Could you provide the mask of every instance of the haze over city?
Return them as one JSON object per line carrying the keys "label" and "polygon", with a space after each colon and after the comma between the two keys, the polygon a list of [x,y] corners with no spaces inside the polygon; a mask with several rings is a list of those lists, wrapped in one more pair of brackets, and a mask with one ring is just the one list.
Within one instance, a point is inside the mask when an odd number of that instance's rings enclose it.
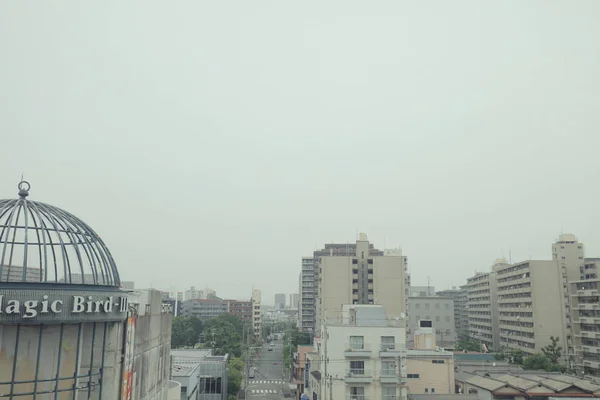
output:
{"label": "haze over city", "polygon": [[143,3],[107,2],[92,4],[67,1],[56,3],[5,2],[0,13],[0,130],[2,134],[1,198],[15,198],[21,174],[31,183],[30,199],[50,203],[82,217],[104,240],[113,253],[123,280],[134,280],[137,287],[186,289],[191,285],[212,287],[221,297],[249,298],[252,284],[261,290],[267,303],[275,293],[297,293],[300,259],[328,243],[355,242],[357,232],[365,232],[376,248],[400,246],[408,260],[412,283],[424,285],[429,277],[438,290],[461,284],[476,271],[488,270],[497,257],[551,259],[551,245],[562,231],[576,234],[590,255],[600,255],[600,235],[596,224],[599,173],[600,77],[598,2],[509,1],[483,5],[476,1],[427,3],[336,1],[322,3],[240,2],[234,7],[222,2]]}

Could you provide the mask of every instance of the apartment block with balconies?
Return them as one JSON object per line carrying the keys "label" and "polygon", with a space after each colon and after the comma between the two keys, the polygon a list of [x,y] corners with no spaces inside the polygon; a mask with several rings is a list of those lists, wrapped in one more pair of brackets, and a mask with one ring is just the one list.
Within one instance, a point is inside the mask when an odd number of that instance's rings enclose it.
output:
{"label": "apartment block with balconies", "polygon": [[316,340],[316,354],[308,354],[307,359],[312,382],[305,392],[310,398],[326,398],[352,400],[403,400],[407,399],[406,386],[406,333],[405,324],[402,318],[387,315],[385,308],[379,305],[343,305],[341,318],[327,318],[322,321],[320,339]]}
{"label": "apartment block with balconies", "polygon": [[316,305],[315,301],[317,286],[316,286],[314,266],[314,257],[303,257],[302,259],[301,272],[299,278],[299,293],[298,328],[305,332],[313,332],[315,327],[316,311]]}
{"label": "apartment block with balconies", "polygon": [[573,330],[573,341],[574,353],[572,361],[572,366],[582,375],[600,377],[600,279],[589,279],[570,282],[571,304],[572,315],[574,319]]}
{"label": "apartment block with balconies", "polygon": [[565,309],[563,279],[557,260],[529,260],[513,264],[499,265],[495,270],[497,285],[498,323],[500,331],[500,344],[504,347],[522,351],[527,355],[541,352],[541,349],[551,343],[550,336],[559,337],[559,344],[566,349],[569,330],[565,323],[564,315]]}
{"label": "apartment block with balconies", "polygon": [[495,350],[499,348],[499,341],[497,319],[496,294],[496,283],[495,272],[479,273],[468,279],[466,287],[467,293],[468,327],[468,333],[469,337],[480,342],[490,350]]}

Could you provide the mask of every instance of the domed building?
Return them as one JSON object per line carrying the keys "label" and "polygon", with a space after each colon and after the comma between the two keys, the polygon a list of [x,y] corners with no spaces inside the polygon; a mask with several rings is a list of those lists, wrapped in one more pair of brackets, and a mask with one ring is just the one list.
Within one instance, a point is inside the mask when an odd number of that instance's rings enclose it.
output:
{"label": "domed building", "polygon": [[133,375],[135,326],[131,324],[132,309],[129,305],[129,294],[121,289],[119,273],[112,255],[100,236],[87,224],[72,214],[57,207],[28,199],[30,184],[21,181],[17,199],[0,200],[0,398],[23,399],[115,399],[129,398],[134,381]]}

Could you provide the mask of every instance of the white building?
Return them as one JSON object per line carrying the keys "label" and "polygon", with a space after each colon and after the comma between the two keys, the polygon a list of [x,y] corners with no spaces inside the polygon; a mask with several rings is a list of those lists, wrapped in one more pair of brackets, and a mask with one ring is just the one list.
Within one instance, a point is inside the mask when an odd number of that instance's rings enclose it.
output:
{"label": "white building", "polygon": [[305,332],[313,332],[315,327],[316,310],[315,301],[317,288],[315,282],[314,261],[313,257],[302,257],[302,267],[299,280],[298,328]]}
{"label": "white building", "polygon": [[311,398],[321,399],[325,397],[329,399],[361,400],[374,399],[390,400],[407,399],[406,384],[406,337],[405,322],[402,318],[388,316],[384,307],[379,305],[342,305],[342,318],[327,319],[323,321],[321,337],[315,343],[315,352],[307,354],[309,373],[308,384],[305,388],[305,393]]}
{"label": "white building", "polygon": [[253,289],[252,294],[252,316],[254,336],[259,338],[261,335],[261,291],[257,289]]}

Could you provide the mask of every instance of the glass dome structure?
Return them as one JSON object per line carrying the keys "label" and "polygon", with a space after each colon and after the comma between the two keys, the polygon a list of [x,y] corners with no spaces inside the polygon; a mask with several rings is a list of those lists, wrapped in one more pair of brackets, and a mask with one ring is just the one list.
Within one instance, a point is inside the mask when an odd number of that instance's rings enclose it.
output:
{"label": "glass dome structure", "polygon": [[0,284],[9,283],[87,285],[120,287],[120,280],[116,264],[108,248],[96,232],[87,224],[67,211],[44,203],[28,200],[30,185],[26,180],[19,183],[19,195],[17,199],[0,200]]}

